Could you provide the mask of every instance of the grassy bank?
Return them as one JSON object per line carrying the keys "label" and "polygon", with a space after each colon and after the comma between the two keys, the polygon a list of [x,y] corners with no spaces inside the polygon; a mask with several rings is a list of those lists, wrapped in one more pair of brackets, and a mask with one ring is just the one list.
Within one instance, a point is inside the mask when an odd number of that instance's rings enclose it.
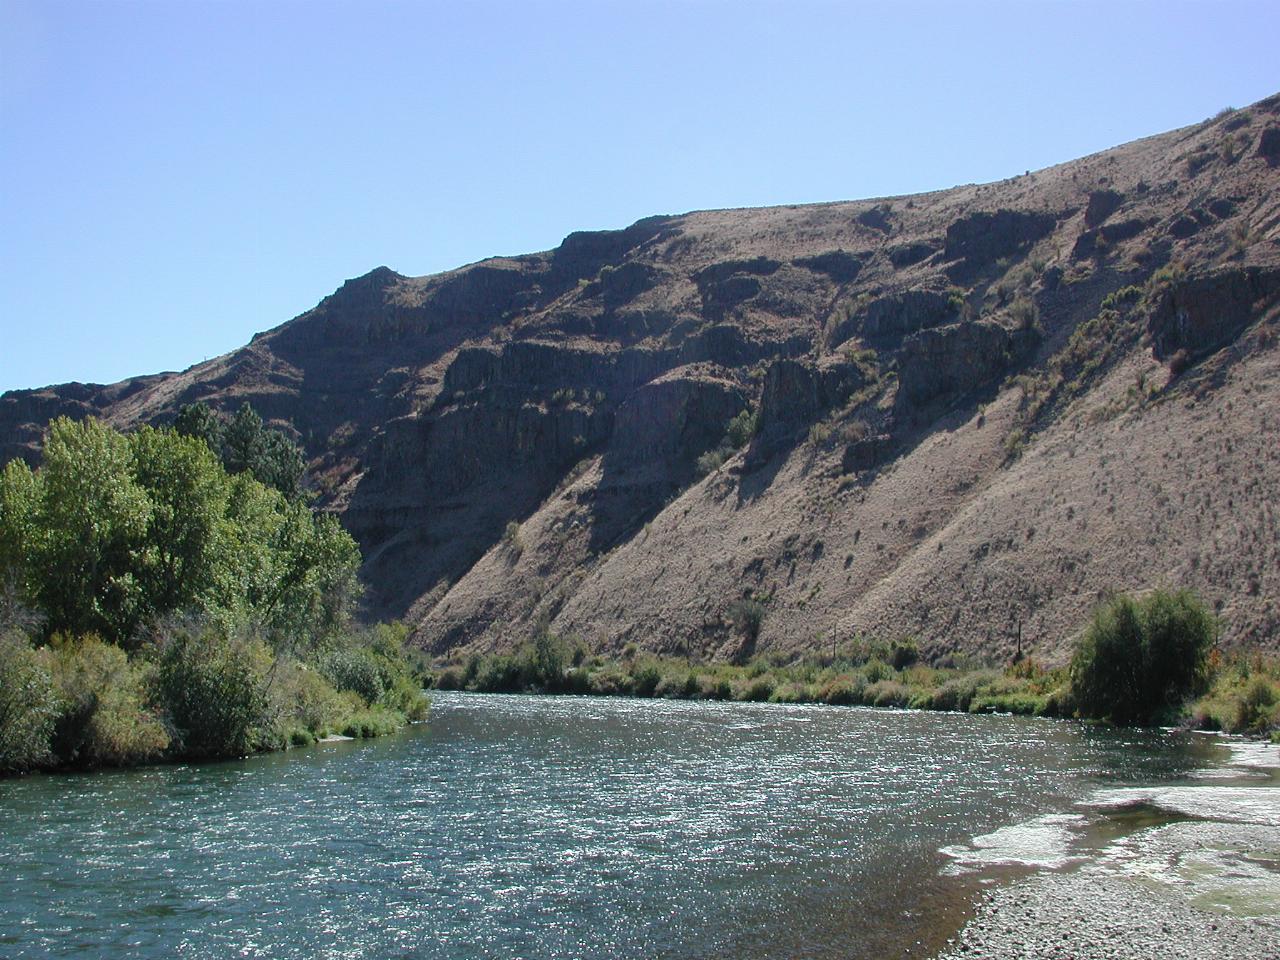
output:
{"label": "grassy bank", "polygon": [[383,625],[353,634],[305,656],[277,649],[258,638],[226,632],[209,624],[185,623],[158,630],[130,654],[93,636],[56,635],[39,645],[12,630],[0,636],[0,773],[135,765],[170,760],[227,758],[309,744],[332,734],[361,738],[387,734],[427,715],[422,674],[415,673],[403,648],[403,627]]}
{"label": "grassy bank", "polygon": [[[438,689],[483,692],[573,694],[751,702],[806,703],[1061,717],[1081,717],[1068,666],[1049,668],[1029,658],[1006,666],[969,662],[929,665],[919,662],[914,647],[908,644],[855,643],[837,656],[756,657],[746,664],[698,663],[685,659],[647,656],[630,649],[614,659],[595,655],[547,636],[506,654],[474,655],[459,662],[438,664],[430,683]],[[1210,661],[1202,695],[1185,701],[1161,721],[1235,733],[1271,734],[1280,722],[1280,662],[1258,656],[1215,656]]]}
{"label": "grassy bank", "polygon": [[1003,669],[975,664],[932,666],[920,663],[914,645],[855,642],[837,656],[757,657],[746,663],[695,663],[686,659],[643,656],[629,649],[616,659],[592,655],[550,637],[543,637],[507,654],[478,655],[437,669],[432,682],[436,688],[485,692],[537,692],[756,702],[815,703],[1058,716],[1070,714],[1069,681],[1065,669],[1047,669],[1029,659]]}

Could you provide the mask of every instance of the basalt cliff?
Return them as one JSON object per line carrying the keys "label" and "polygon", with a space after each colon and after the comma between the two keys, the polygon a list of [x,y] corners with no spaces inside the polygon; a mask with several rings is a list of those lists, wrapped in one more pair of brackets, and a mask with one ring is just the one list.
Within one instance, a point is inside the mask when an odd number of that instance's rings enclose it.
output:
{"label": "basalt cliff", "polygon": [[293,432],[309,456],[309,482],[322,506],[338,514],[364,549],[369,616],[405,618],[417,642],[434,651],[501,648],[546,628],[608,654],[624,646],[712,657],[743,653],[728,610],[746,595],[765,608],[756,648],[789,652],[861,634],[890,640],[915,636],[926,655],[1008,656],[1017,644],[1046,660],[1060,659],[1092,607],[1108,590],[1189,585],[1218,609],[1227,643],[1280,648],[1280,95],[1203,123],[997,183],[877,200],[650,217],[622,230],[571,234],[553,251],[488,260],[435,276],[410,278],[383,267],[347,283],[313,308],[232,353],[189,369],[105,386],[70,384],[0,396],[0,458],[38,459],[43,427],[55,416],[98,416],[119,427],[170,420],[182,404],[200,401],[230,411],[245,401]]}

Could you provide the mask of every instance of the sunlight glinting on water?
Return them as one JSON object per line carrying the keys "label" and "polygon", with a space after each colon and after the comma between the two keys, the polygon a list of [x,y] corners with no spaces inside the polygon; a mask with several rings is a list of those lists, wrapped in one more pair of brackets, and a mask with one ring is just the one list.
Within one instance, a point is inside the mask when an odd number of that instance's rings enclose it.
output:
{"label": "sunlight glinting on water", "polygon": [[872,957],[945,934],[968,889],[943,873],[961,849],[992,858],[1011,845],[1029,863],[1060,854],[1063,815],[1095,789],[1185,775],[1213,748],[1172,734],[1121,734],[1024,719],[820,707],[445,694],[437,697],[430,724],[379,741],[329,745],[241,762],[11,781],[1,785],[0,954],[17,957],[130,954],[145,957],[685,957]]}

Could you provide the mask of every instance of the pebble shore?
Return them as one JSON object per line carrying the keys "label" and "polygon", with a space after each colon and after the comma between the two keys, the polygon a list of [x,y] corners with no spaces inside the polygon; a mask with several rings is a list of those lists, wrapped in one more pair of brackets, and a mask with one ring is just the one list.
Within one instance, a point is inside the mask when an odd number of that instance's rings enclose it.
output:
{"label": "pebble shore", "polygon": [[[1234,788],[1214,795],[1210,786],[1196,796],[1205,808],[1198,817],[1144,829],[1104,846],[1083,864],[1060,871],[1044,871],[987,892],[978,903],[975,914],[954,941],[937,956],[937,960],[1158,960],[1277,960],[1280,956],[1280,790],[1271,785],[1248,789],[1249,804],[1239,803],[1242,791]],[[1187,805],[1186,791],[1172,792],[1166,809]],[[1157,792],[1149,799],[1159,805],[1164,798]],[[1169,809],[1184,817],[1190,811]]]}

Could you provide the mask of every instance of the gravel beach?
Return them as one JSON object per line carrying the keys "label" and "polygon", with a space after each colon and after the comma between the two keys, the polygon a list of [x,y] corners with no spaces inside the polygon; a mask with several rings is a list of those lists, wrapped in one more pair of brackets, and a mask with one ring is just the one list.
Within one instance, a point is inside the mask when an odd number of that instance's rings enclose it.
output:
{"label": "gravel beach", "polygon": [[1195,786],[1167,789],[1100,792],[1098,806],[1102,810],[1138,805],[1168,814],[1175,821],[1137,831],[1100,847],[1082,863],[1062,870],[1043,871],[985,893],[966,927],[936,960],[1042,960],[1117,960],[1123,958],[1273,960],[1280,957],[1280,790],[1271,782],[1250,787]]}

